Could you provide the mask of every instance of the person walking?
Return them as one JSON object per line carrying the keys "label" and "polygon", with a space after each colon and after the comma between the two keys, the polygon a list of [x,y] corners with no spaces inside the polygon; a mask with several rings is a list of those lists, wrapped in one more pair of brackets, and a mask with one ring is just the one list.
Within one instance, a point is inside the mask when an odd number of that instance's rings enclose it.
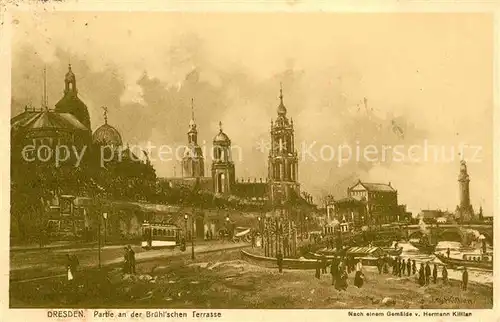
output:
{"label": "person walking", "polygon": [[429,263],[430,262],[427,262],[425,268],[425,284],[428,285],[429,285],[430,282],[431,270]]}
{"label": "person walking", "polygon": [[445,253],[447,253],[447,257],[450,258],[450,248],[447,248],[447,252]]}
{"label": "person walking", "polygon": [[128,245],[128,249],[129,263],[130,267],[129,270],[131,274],[135,274],[136,273],[135,266],[135,253],[132,248],[131,245]]}
{"label": "person walking", "polygon": [[320,260],[318,258],[316,265],[315,277],[318,279],[320,279],[321,273],[321,268],[322,264]]}
{"label": "person walking", "polygon": [[332,285],[335,285],[336,277],[337,279],[338,269],[338,264],[336,256],[332,261],[331,264],[330,269],[330,273],[332,277]]}
{"label": "person walking", "polygon": [[411,260],[409,259],[407,259],[407,275],[409,276],[411,275],[412,267]]}
{"label": "person walking", "polygon": [[364,280],[364,274],[363,274],[360,269],[359,271],[356,271],[354,281],[354,285],[359,288],[361,288],[363,286]]}
{"label": "person walking", "polygon": [[379,256],[377,260],[377,266],[379,274],[382,274],[383,268],[383,261],[381,256]]}
{"label": "person walking", "polygon": [[327,272],[327,266],[328,264],[326,256],[323,254],[321,257],[322,264],[321,271],[322,274],[326,274]]}
{"label": "person walking", "polygon": [[462,288],[465,292],[467,290],[468,282],[468,272],[467,267],[464,267],[464,270],[462,274]]}
{"label": "person walking", "polygon": [[280,251],[277,255],[277,262],[279,273],[282,273],[283,265],[283,256],[281,252]]}
{"label": "person walking", "polygon": [[130,255],[127,247],[124,247],[124,257],[123,270],[124,274],[130,274]]}
{"label": "person walking", "polygon": [[424,265],[425,264],[421,263],[419,271],[419,277],[418,279],[420,287],[425,285],[425,270]]}
{"label": "person walking", "polygon": [[433,283],[436,284],[437,282],[438,271],[437,266],[435,263],[434,265],[432,274],[433,278]]}
{"label": "person walking", "polygon": [[401,272],[400,276],[403,275],[405,275],[406,267],[406,263],[404,258],[401,263]]}
{"label": "person walking", "polygon": [[443,283],[443,284],[447,285],[448,283],[448,274],[447,269],[445,265],[443,265],[442,273]]}
{"label": "person walking", "polygon": [[412,260],[412,274],[415,275],[417,271],[416,262],[415,260]]}
{"label": "person walking", "polygon": [[70,254],[66,254],[66,264],[67,276],[67,280],[68,282],[72,282],[74,278],[74,262],[72,257]]}

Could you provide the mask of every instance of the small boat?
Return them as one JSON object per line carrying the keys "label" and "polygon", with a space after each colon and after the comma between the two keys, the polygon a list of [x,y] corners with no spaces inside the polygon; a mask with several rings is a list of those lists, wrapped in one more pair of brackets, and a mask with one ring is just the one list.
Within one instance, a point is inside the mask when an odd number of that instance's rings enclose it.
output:
{"label": "small boat", "polygon": [[450,257],[442,254],[436,253],[435,256],[442,262],[448,265],[455,267],[461,266],[472,267],[480,268],[489,270],[493,270],[493,254],[464,254],[462,259]]}
{"label": "small boat", "polygon": [[414,247],[418,249],[420,251],[427,254],[433,254],[437,245],[438,244],[433,244],[418,242],[419,243],[410,241],[410,244]]}
{"label": "small boat", "polygon": [[401,255],[403,251],[403,247],[393,248],[395,247],[380,247],[390,256],[399,256]]}

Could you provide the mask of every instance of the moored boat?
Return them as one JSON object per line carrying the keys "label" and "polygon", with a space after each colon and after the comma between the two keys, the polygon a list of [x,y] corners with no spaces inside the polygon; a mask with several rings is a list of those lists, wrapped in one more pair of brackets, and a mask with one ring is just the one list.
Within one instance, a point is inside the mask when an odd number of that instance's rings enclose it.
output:
{"label": "moored boat", "polygon": [[410,244],[414,247],[418,249],[422,252],[427,254],[431,254],[435,251],[437,244],[431,244],[418,242],[418,243],[410,241]]}
{"label": "moored boat", "polygon": [[493,269],[493,254],[464,254],[462,259],[450,257],[442,254],[436,253],[436,257],[442,262],[448,265],[455,267],[462,266],[479,268],[491,270]]}
{"label": "moored boat", "polygon": [[395,247],[382,247],[382,251],[383,250],[390,256],[399,256],[401,255],[403,251],[403,247],[393,248]]}

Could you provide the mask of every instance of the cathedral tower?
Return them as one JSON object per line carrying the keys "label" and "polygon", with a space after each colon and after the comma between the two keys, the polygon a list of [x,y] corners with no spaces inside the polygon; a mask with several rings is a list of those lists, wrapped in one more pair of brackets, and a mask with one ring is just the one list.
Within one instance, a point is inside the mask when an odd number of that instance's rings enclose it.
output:
{"label": "cathedral tower", "polygon": [[277,109],[277,118],[275,122],[271,121],[271,148],[268,160],[268,174],[270,185],[270,197],[272,202],[276,204],[288,200],[294,195],[300,196],[300,187],[298,181],[298,156],[295,149],[293,120],[287,118],[287,110],[284,105],[282,88],[280,88],[280,103]]}
{"label": "cathedral tower", "polygon": [[194,116],[194,104],[192,99],[192,117],[189,123],[188,140],[188,144],[185,151],[182,161],[183,177],[188,177],[195,178],[204,177],[204,160],[203,153],[201,148],[197,142],[197,136],[198,132]]}
{"label": "cathedral tower", "polygon": [[231,141],[227,135],[222,131],[222,123],[219,122],[220,131],[213,139],[213,152],[212,175],[215,193],[230,194],[235,182],[235,168],[231,156]]}

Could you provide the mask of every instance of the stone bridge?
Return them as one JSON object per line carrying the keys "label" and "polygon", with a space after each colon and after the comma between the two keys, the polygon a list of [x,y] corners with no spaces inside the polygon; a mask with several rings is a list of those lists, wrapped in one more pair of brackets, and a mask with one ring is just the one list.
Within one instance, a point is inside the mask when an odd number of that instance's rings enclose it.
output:
{"label": "stone bridge", "polygon": [[[425,228],[438,241],[455,241],[463,243],[467,241],[467,235],[474,234],[472,231],[476,231],[480,234],[484,235],[488,244],[493,245],[493,224],[431,224],[433,225],[427,224]],[[409,225],[404,227],[407,239],[418,239],[424,234],[420,225]]]}

